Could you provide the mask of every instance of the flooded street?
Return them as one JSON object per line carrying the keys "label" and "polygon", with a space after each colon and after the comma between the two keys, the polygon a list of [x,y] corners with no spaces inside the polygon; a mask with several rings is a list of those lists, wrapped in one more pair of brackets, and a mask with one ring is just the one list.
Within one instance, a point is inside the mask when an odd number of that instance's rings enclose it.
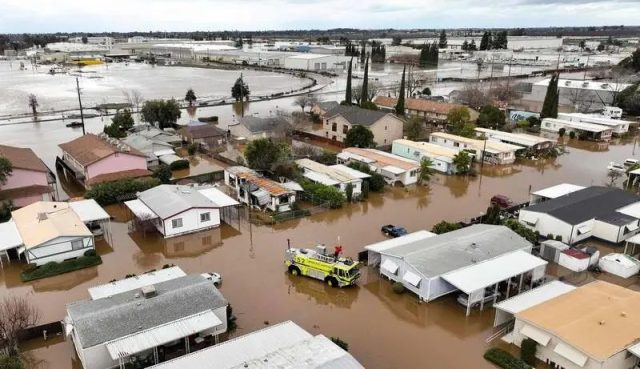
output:
{"label": "flooded street", "polygon": [[[632,156],[634,142],[603,145],[572,141],[568,146],[569,153],[554,160],[523,163],[504,168],[486,166],[477,177],[459,177],[436,175],[429,187],[391,188],[383,194],[373,194],[368,201],[272,226],[252,226],[243,221],[239,230],[227,225],[214,230],[166,240],[157,233],[130,232],[127,222],[130,216],[122,205],[109,206],[107,210],[112,216],[112,246],[100,241],[97,248],[104,261],[100,266],[28,283],[21,283],[19,275],[24,265],[13,263],[0,272],[0,293],[27,295],[42,310],[41,322],[60,320],[65,316],[65,303],[88,298],[87,288],[133,273],[138,274],[170,264],[178,265],[188,273],[215,271],[223,275],[222,292],[232,305],[239,327],[232,335],[241,335],[271,324],[291,319],[314,334],[337,336],[349,343],[350,352],[367,368],[388,369],[493,368],[481,357],[487,346],[485,340],[491,333],[493,310],[477,311],[465,319],[464,308],[456,303],[454,294],[427,304],[419,304],[416,297],[408,293],[397,295],[392,292],[390,283],[379,278],[377,271],[365,267],[358,287],[349,289],[332,289],[315,280],[291,276],[285,273],[283,254],[288,238],[296,247],[310,247],[317,243],[333,246],[339,242],[344,246],[346,255],[355,257],[367,244],[385,239],[378,229],[384,223],[402,224],[410,231],[426,229],[443,219],[452,221],[471,218],[486,210],[490,197],[498,193],[506,195],[517,201],[526,201],[530,188],[537,189],[563,182],[585,185],[603,185],[606,181],[606,164],[611,161],[620,161]],[[58,369],[81,367],[73,359],[73,349],[70,343],[57,337],[45,342],[30,342],[25,347],[32,361],[31,367]],[[0,132],[8,133],[14,140],[43,152],[38,142],[55,147],[54,129],[45,133],[46,139],[37,134],[21,135],[2,126]],[[26,126],[15,126],[20,132],[39,132]]]}

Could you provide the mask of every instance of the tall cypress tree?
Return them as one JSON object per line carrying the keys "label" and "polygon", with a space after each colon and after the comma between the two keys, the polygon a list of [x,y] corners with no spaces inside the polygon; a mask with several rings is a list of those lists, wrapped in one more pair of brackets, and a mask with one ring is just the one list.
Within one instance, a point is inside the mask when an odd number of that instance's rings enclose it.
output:
{"label": "tall cypress tree", "polygon": [[360,60],[361,64],[365,62],[366,54],[366,42],[364,41],[362,41],[360,56]]}
{"label": "tall cypress tree", "polygon": [[490,46],[490,44],[489,35],[487,31],[485,31],[482,36],[479,48],[479,50],[488,50]]}
{"label": "tall cypress tree", "polygon": [[352,105],[352,67],[353,57],[352,57],[349,63],[347,76],[347,80],[345,96],[345,101],[346,105]]}
{"label": "tall cypress tree", "polygon": [[557,118],[559,97],[558,94],[558,75],[554,73],[554,75],[552,76],[548,86],[540,115],[540,119],[549,118]]}
{"label": "tall cypress tree", "polygon": [[406,64],[403,69],[403,72],[401,80],[400,87],[399,95],[396,106],[395,107],[395,111],[397,115],[404,116],[405,112],[405,82]]}
{"label": "tall cypress tree", "polygon": [[438,47],[442,49],[448,48],[447,47],[448,43],[447,40],[447,36],[445,30],[443,29],[440,34],[439,39]]}
{"label": "tall cypress tree", "polygon": [[365,61],[365,65],[364,74],[361,92],[361,106],[366,104],[369,100],[368,99],[368,67],[369,57],[367,54]]}
{"label": "tall cypress tree", "polygon": [[419,61],[419,65],[422,67],[425,67],[428,63],[428,45],[426,42],[422,47],[420,53]]}

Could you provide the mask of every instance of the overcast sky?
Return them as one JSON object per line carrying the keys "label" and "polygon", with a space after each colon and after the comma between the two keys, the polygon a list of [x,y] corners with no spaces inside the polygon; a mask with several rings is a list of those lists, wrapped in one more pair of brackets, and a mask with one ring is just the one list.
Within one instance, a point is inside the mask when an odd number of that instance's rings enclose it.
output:
{"label": "overcast sky", "polygon": [[108,0],[104,1],[72,0],[0,0],[0,33],[98,31],[142,31],[239,30],[324,29],[340,27],[367,28],[450,28],[473,27],[513,27],[583,25],[640,25],[640,0],[279,0]]}

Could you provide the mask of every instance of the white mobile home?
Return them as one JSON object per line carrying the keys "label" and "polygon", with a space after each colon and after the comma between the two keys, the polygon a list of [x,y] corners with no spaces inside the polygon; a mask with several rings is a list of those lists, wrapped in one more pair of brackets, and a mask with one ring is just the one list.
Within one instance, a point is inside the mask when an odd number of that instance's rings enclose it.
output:
{"label": "white mobile home", "polygon": [[557,198],[568,194],[576,191],[584,189],[586,187],[566,183],[562,183],[557,185],[542,189],[531,193],[529,201],[531,206],[548,200]]}
{"label": "white mobile home", "polygon": [[619,243],[637,233],[639,228],[638,221],[640,217],[640,198],[624,190],[608,187],[593,186],[580,190],[521,209],[519,215],[519,222],[549,238],[561,237],[563,242],[571,245],[593,236],[614,243]]}
{"label": "white mobile home", "polygon": [[453,163],[453,159],[457,155],[458,151],[451,149],[426,142],[416,142],[403,139],[394,140],[392,146],[392,153],[399,156],[421,162],[423,158],[427,158],[432,161],[432,168],[437,171],[448,174],[453,174],[457,171]]}
{"label": "white mobile home", "polygon": [[388,184],[394,184],[399,181],[403,186],[417,183],[420,166],[415,160],[407,159],[397,155],[374,149],[364,149],[351,147],[345,149],[337,155],[338,163],[347,164],[354,162],[366,165],[373,171],[382,175]]}
{"label": "white mobile home", "polygon": [[[284,183],[279,183],[261,176],[251,169],[241,166],[233,166],[225,169],[224,174],[225,184],[236,192],[236,198],[242,203],[262,209],[267,209],[276,212],[289,211],[296,200],[296,192],[300,186],[292,182]],[[288,185],[293,184],[293,186]]]}
{"label": "white mobile home", "polygon": [[294,163],[303,170],[303,176],[312,182],[334,187],[345,193],[348,186],[352,185],[352,195],[359,196],[362,192],[362,180],[370,177],[370,175],[342,165],[329,166],[307,159],[299,159]]}
{"label": "white mobile home", "polygon": [[533,282],[543,277],[547,262],[529,254],[533,245],[505,226],[481,225],[473,225],[458,230],[435,236],[424,234],[418,236],[410,234],[395,239],[391,246],[388,242],[366,246],[367,251],[380,253],[380,273],[391,280],[402,283],[407,289],[415,293],[422,301],[430,301],[447,294],[460,290],[469,296],[467,309],[469,313],[470,304],[483,299],[486,289],[494,286],[500,282],[515,277],[522,278],[526,273]]}
{"label": "white mobile home", "polygon": [[564,129],[566,133],[575,132],[578,137],[584,137],[582,138],[598,141],[610,141],[613,131],[611,127],[590,123],[566,120],[562,119],[544,118],[541,123],[541,130],[551,132],[557,133],[562,129]]}
{"label": "white mobile home", "polygon": [[444,147],[450,148],[458,151],[465,151],[471,153],[479,160],[484,159],[485,163],[502,165],[514,163],[516,158],[516,151],[521,150],[520,146],[513,145],[489,140],[481,140],[464,137],[442,132],[435,132],[430,135],[429,142]]}
{"label": "white mobile home", "polygon": [[555,146],[555,142],[549,139],[537,136],[527,134],[506,132],[484,128],[476,128],[475,131],[480,136],[485,136],[487,139],[513,145],[519,146],[523,149],[528,149],[536,151],[544,150],[552,148]]}
{"label": "white mobile home", "polygon": [[67,305],[67,316],[64,321],[66,335],[71,337],[77,353],[84,369],[105,369],[129,367],[133,362],[144,362],[159,363],[170,357],[219,342],[218,336],[227,331],[227,302],[212,281],[201,275],[188,275],[112,295],[107,298],[82,301]]}
{"label": "white mobile home", "polygon": [[605,116],[601,115],[596,115],[576,113],[558,113],[558,119],[585,123],[589,123],[604,126],[612,129],[612,134],[616,136],[620,136],[627,133],[632,122],[623,120],[609,118]]}
{"label": "white mobile home", "polygon": [[199,187],[172,185],[161,185],[139,193],[137,199],[125,202],[125,204],[140,221],[150,221],[164,237],[168,238],[204,230],[220,226],[221,220],[221,208],[239,206],[238,202],[213,187]]}

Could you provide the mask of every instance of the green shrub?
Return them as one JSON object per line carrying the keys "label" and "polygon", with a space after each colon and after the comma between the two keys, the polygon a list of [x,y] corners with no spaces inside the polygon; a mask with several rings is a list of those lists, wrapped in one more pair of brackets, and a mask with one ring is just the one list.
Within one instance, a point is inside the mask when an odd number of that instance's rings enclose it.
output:
{"label": "green shrub", "polygon": [[373,172],[368,165],[357,162],[352,162],[347,165],[351,168],[367,174],[371,175],[371,177],[363,181],[368,183],[368,190],[374,192],[384,192],[384,187],[386,183],[383,176],[381,174]]}
{"label": "green shrub", "polygon": [[576,138],[576,134],[575,131],[570,131],[569,134],[570,139],[574,139]]}
{"label": "green shrub", "polygon": [[461,228],[461,225],[458,223],[451,223],[444,220],[434,225],[432,229],[432,232],[437,234],[441,234],[456,230]]}
{"label": "green shrub", "polygon": [[404,293],[405,289],[405,287],[402,283],[398,282],[395,282],[392,287],[393,292],[397,294],[401,294]]}
{"label": "green shrub", "polygon": [[348,343],[344,341],[338,337],[332,337],[330,338],[332,342],[341,348],[345,351],[348,351]]}
{"label": "green shrub", "polygon": [[526,363],[534,367],[536,358],[535,358],[537,347],[537,342],[530,338],[525,338],[521,344],[521,359]]}
{"label": "green shrub", "polygon": [[300,184],[303,188],[311,197],[311,199],[314,204],[325,204],[331,208],[340,208],[345,203],[346,199],[344,194],[334,187],[324,185],[311,182],[307,180],[302,180]]}
{"label": "green shrub", "polygon": [[26,270],[20,275],[23,282],[35,280],[48,277],[62,274],[89,267],[98,265],[102,263],[101,257],[97,255],[92,256],[82,256],[75,259],[63,261],[64,262],[50,262],[40,266],[32,270]]}
{"label": "green shrub", "polygon": [[84,252],[84,256],[91,257],[95,257],[97,254],[95,250],[96,249],[91,249],[89,250],[88,250]]}
{"label": "green shrub", "polygon": [[484,357],[486,360],[491,362],[502,368],[507,369],[532,369],[529,365],[523,361],[515,357],[506,351],[498,348],[491,348],[485,352]]}
{"label": "green shrub", "polygon": [[556,235],[555,238],[556,241],[562,241],[562,236],[560,235]]}
{"label": "green shrub", "polygon": [[24,367],[22,362],[18,356],[7,355],[3,353],[0,353],[0,368],[5,369],[23,369]]}
{"label": "green shrub", "polygon": [[198,150],[198,144],[196,143],[192,143],[188,145],[187,150],[189,155],[191,156],[195,155],[195,154]]}
{"label": "green shrub", "polygon": [[[190,165],[188,160],[184,159],[182,160],[178,160],[171,163],[169,167],[170,167],[171,170],[175,170],[188,169]],[[192,155],[194,154],[189,154]]]}
{"label": "green shrub", "polygon": [[536,246],[538,243],[539,234],[532,230],[528,228],[514,219],[507,219],[503,224],[528,241]]}
{"label": "green shrub", "polygon": [[550,234],[547,234],[546,238],[548,239],[552,239],[550,240],[554,239],[554,235],[552,233],[548,233]]}
{"label": "green shrub", "polygon": [[131,196],[138,192],[144,191],[161,184],[157,178],[142,178],[138,179],[125,179],[118,181],[97,184],[84,194],[86,199],[93,199],[101,205],[107,205],[120,202],[123,196]]}
{"label": "green shrub", "polygon": [[563,137],[566,132],[566,129],[564,128],[560,128],[558,132],[559,136],[562,137]]}

